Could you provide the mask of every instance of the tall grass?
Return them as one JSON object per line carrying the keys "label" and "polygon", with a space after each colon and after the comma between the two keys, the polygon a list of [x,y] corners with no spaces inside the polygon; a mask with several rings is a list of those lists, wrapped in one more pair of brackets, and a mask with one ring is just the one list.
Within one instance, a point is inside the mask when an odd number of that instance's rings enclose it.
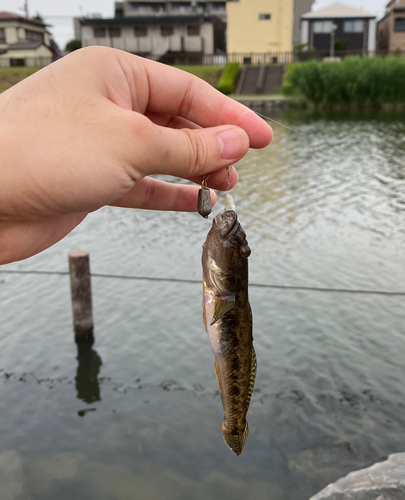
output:
{"label": "tall grass", "polygon": [[314,61],[290,65],[287,72],[283,89],[286,94],[300,94],[316,104],[352,104],[378,106],[389,103],[405,103],[405,58],[399,57],[373,57],[367,58],[349,57],[340,62],[318,62]]}

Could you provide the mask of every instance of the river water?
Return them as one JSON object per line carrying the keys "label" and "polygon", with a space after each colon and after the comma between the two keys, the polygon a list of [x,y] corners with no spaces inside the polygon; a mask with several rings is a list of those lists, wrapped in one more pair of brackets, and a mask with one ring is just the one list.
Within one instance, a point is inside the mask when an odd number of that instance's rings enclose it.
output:
{"label": "river water", "polygon": [[[202,321],[200,284],[93,277],[92,281],[95,319],[95,345],[78,349],[73,340],[68,277],[64,275],[24,275],[0,273],[1,332],[0,347],[0,498],[10,500],[208,500],[303,500],[350,471],[371,465],[389,454],[405,450],[405,296],[328,292],[250,287],[258,368],[257,382],[248,416],[250,435],[240,458],[227,448],[221,437],[222,408],[214,371],[214,361]],[[326,115],[286,113],[277,119],[311,137],[312,141],[275,125],[275,142],[263,151],[251,151],[237,166],[241,179],[234,191],[237,210],[252,250],[249,260],[251,284],[257,284],[405,292],[405,164],[405,121],[402,116],[382,113]],[[201,280],[201,247],[211,223],[194,214],[149,212],[107,208],[93,214],[64,240],[42,254],[0,270],[67,271],[67,252],[78,249],[90,251],[92,273]],[[213,213],[224,210],[222,197]]]}

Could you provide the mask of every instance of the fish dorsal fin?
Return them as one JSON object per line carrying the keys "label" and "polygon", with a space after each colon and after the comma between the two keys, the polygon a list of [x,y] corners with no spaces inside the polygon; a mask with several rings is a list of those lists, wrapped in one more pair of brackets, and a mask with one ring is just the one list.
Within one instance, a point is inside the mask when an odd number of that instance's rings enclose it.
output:
{"label": "fish dorsal fin", "polygon": [[226,313],[232,309],[235,303],[235,295],[228,295],[224,297],[215,297],[214,313],[210,326],[214,324]]}
{"label": "fish dorsal fin", "polygon": [[248,410],[250,403],[251,397],[253,392],[255,381],[257,369],[257,359],[256,355],[255,350],[256,349],[252,348],[252,354],[251,367],[249,383],[247,396],[246,399],[246,410]]}

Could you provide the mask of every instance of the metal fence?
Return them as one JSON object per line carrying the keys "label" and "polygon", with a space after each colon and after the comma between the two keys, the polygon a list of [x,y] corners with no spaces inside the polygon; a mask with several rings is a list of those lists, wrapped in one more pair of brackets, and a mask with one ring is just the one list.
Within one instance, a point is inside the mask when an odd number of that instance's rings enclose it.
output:
{"label": "metal fence", "polygon": [[48,65],[52,63],[55,59],[51,56],[41,56],[37,57],[17,58],[8,58],[0,57],[0,68],[7,67],[43,67]]}
{"label": "metal fence", "polygon": [[[320,61],[330,56],[329,52],[312,51],[302,52],[279,52],[257,53],[238,53],[216,54],[190,54],[184,53],[178,54],[171,52],[162,55],[154,54],[139,54],[144,57],[171,65],[176,65],[180,64],[189,65],[223,65],[229,62],[237,62],[243,65],[258,65],[285,64],[314,60]],[[343,59],[350,56],[368,57],[371,56],[391,56],[389,55],[405,56],[405,52],[399,52],[377,51],[372,54],[361,51],[335,51],[334,58]]]}
{"label": "metal fence", "polygon": [[[223,65],[229,62],[237,62],[243,65],[259,65],[286,64],[314,60],[322,60],[329,57],[329,53],[324,51],[280,52],[257,53],[253,52],[217,54],[189,53],[184,52],[178,53],[169,51],[163,54],[158,54],[140,53],[139,55],[148,59],[161,62],[170,65]],[[0,56],[0,67],[42,67],[46,66],[56,60],[52,57],[5,58]],[[405,56],[405,51],[396,50],[395,52],[383,51],[377,51],[373,54],[361,51],[335,51],[334,56],[336,58],[343,59],[350,56],[358,56],[362,57],[369,56]]]}

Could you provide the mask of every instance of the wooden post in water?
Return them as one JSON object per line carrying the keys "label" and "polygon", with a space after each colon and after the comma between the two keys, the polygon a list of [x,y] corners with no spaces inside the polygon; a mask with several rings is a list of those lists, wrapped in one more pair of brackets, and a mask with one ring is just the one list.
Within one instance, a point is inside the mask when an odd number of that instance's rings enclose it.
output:
{"label": "wooden post in water", "polygon": [[69,253],[69,265],[72,303],[73,319],[75,335],[76,341],[91,340],[93,337],[93,319],[92,304],[91,283],[90,272],[89,253],[85,251],[75,251]]}

